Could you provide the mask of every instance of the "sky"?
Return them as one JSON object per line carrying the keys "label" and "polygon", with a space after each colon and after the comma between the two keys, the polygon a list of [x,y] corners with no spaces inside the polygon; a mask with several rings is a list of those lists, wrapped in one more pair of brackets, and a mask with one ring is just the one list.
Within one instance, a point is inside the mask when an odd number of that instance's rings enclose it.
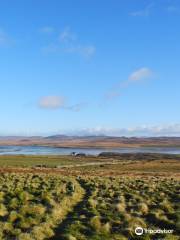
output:
{"label": "sky", "polygon": [[58,134],[81,135],[98,135],[102,134],[120,136],[180,136],[180,51],[180,0],[85,0],[18,0],[14,1],[8,0],[0,0],[0,135],[41,135]]}

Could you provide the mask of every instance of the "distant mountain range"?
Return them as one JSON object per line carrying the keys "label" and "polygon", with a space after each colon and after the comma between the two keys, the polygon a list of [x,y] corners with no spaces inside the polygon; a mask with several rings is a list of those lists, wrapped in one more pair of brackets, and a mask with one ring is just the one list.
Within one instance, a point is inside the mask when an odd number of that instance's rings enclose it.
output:
{"label": "distant mountain range", "polygon": [[130,147],[155,147],[153,146],[160,147],[180,147],[180,137],[124,137],[102,136],[77,136],[57,135],[47,136],[49,137],[33,136],[29,137],[19,136],[0,136],[0,145],[22,145],[26,146],[31,145],[45,146],[66,147],[91,147],[93,148],[98,147],[107,148]]}

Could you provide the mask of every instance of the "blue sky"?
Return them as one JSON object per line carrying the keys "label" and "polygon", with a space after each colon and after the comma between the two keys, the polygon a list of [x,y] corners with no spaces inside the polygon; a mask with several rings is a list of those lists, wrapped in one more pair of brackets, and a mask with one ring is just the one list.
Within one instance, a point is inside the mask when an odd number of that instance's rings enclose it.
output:
{"label": "blue sky", "polygon": [[22,134],[26,135],[59,133],[82,134],[134,135],[180,135],[180,113],[179,109],[180,97],[179,91],[180,87],[180,33],[179,29],[180,19],[180,2],[176,0],[159,0],[155,1],[131,0],[65,0],[25,0],[2,0],[0,6],[0,135],[17,135]]}

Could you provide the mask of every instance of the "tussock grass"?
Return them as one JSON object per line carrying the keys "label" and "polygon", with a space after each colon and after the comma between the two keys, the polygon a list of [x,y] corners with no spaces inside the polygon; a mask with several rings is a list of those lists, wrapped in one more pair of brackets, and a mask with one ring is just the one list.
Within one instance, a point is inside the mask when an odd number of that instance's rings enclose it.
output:
{"label": "tussock grass", "polygon": [[[51,239],[56,233],[56,228],[61,227],[61,240],[123,240],[136,239],[134,228],[139,227],[155,229],[160,228],[174,229],[174,233],[170,235],[168,240],[172,239],[177,240],[176,232],[178,231],[180,224],[179,206],[178,201],[179,182],[172,179],[166,179],[152,178],[148,179],[138,178],[133,179],[125,177],[121,178],[117,177],[91,177],[87,176],[81,177],[66,177],[48,174],[4,174],[0,174],[0,239],[5,240],[40,240]],[[146,235],[143,239],[150,240],[152,236]]]}
{"label": "tussock grass", "polygon": [[61,177],[50,175],[18,174],[20,175],[12,174],[2,174],[0,177],[0,239],[5,240],[9,239],[26,240],[43,240],[51,237],[54,235],[54,231],[56,227],[66,216],[83,196],[84,191],[76,180],[71,178]]}

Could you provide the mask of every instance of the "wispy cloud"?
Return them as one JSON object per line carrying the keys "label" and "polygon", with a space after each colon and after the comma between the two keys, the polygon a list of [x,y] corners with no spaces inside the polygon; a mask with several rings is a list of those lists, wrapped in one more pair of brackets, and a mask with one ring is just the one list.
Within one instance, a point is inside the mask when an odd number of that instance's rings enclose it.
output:
{"label": "wispy cloud", "polygon": [[77,46],[67,47],[63,50],[68,53],[75,53],[80,55],[86,58],[88,58],[94,55],[95,54],[96,48],[92,45],[85,45],[87,46],[83,45],[85,46],[81,45],[75,45]]}
{"label": "wispy cloud", "polygon": [[52,43],[48,45],[41,48],[42,53],[45,54],[49,54],[58,53],[63,50],[61,48],[59,45]]}
{"label": "wispy cloud", "polygon": [[46,34],[51,34],[56,30],[52,27],[48,26],[45,26],[41,28],[40,27],[39,32]]}
{"label": "wispy cloud", "polygon": [[83,102],[82,103],[74,104],[75,105],[66,106],[65,109],[72,111],[78,112],[85,108],[87,105],[87,103]]}
{"label": "wispy cloud", "polygon": [[146,17],[150,15],[151,10],[153,6],[153,4],[150,4],[148,5],[143,9],[135,11],[132,11],[130,14],[131,16],[136,17],[140,16],[141,17]]}
{"label": "wispy cloud", "polygon": [[0,46],[8,46],[10,43],[11,42],[9,37],[6,32],[2,29],[0,29]]}
{"label": "wispy cloud", "polygon": [[70,27],[66,27],[60,32],[57,38],[53,42],[46,46],[41,49],[43,53],[47,54],[54,53],[63,53],[80,55],[81,56],[88,59],[92,57],[95,54],[96,50],[95,46],[92,44],[87,44],[81,43],[78,39],[77,35],[71,31]]}
{"label": "wispy cloud", "polygon": [[77,39],[76,33],[75,35],[71,30],[70,27],[66,27],[60,34],[59,36],[59,40],[63,42],[73,41]]}
{"label": "wispy cloud", "polygon": [[61,96],[45,96],[40,99],[38,104],[40,108],[47,109],[54,109],[63,108],[65,105],[65,98]]}
{"label": "wispy cloud", "polygon": [[52,110],[61,109],[77,112],[78,112],[85,107],[86,103],[79,103],[72,105],[68,105],[67,100],[64,96],[56,96],[50,95],[52,96],[45,96],[39,99],[38,103],[38,107],[42,109]]}
{"label": "wispy cloud", "polygon": [[167,7],[167,11],[170,13],[180,13],[180,8],[177,6],[172,5]]}
{"label": "wispy cloud", "polygon": [[128,79],[129,81],[133,81],[133,82],[135,81],[139,81],[150,78],[153,74],[152,70],[146,67],[144,67],[139,69],[138,69],[130,74]]}
{"label": "wispy cloud", "polygon": [[120,96],[123,89],[124,89],[130,86],[131,84],[143,81],[150,79],[153,75],[153,71],[149,68],[147,67],[143,67],[136,70],[129,74],[128,79],[120,83],[116,84],[116,86],[112,87],[105,95],[106,100],[111,100]]}
{"label": "wispy cloud", "polygon": [[105,96],[107,100],[111,100],[120,96],[122,94],[117,90],[113,89],[113,90],[108,91]]}

